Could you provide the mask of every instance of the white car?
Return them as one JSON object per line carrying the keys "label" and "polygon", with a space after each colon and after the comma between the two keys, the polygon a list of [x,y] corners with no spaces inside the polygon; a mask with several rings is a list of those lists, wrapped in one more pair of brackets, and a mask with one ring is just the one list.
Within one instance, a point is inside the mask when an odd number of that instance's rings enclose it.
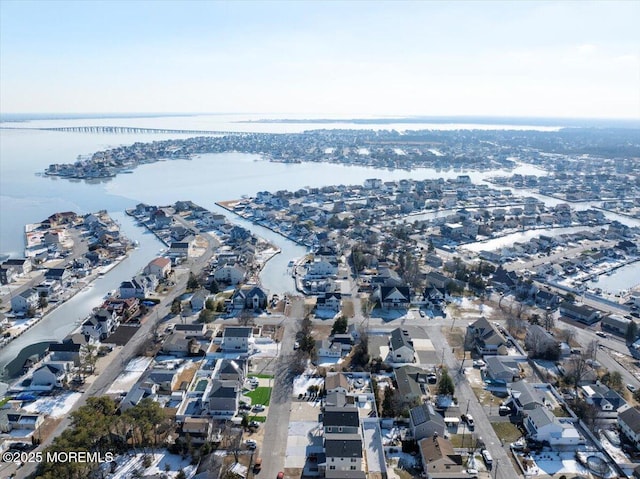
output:
{"label": "white car", "polygon": [[473,365],[474,367],[478,367],[480,368],[485,367],[486,363],[481,359],[477,360],[475,360],[473,361]]}
{"label": "white car", "polygon": [[253,406],[253,410],[257,412],[260,412],[265,410],[265,406],[260,404]]}

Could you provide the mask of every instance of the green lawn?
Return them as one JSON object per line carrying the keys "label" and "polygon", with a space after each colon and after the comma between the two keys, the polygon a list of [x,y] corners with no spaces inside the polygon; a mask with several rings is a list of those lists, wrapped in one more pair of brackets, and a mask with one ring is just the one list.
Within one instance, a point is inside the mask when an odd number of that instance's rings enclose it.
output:
{"label": "green lawn", "polygon": [[503,439],[505,443],[513,442],[519,439],[522,435],[521,431],[514,425],[509,422],[495,422],[491,424],[499,438]]}
{"label": "green lawn", "polygon": [[256,389],[245,394],[248,398],[249,396],[252,400],[252,405],[261,404],[267,406],[269,405],[270,398],[271,392],[271,388],[267,387],[257,387]]}
{"label": "green lawn", "polygon": [[265,416],[250,416],[249,419],[251,421],[256,421],[258,422],[263,423],[266,421],[267,417]]}
{"label": "green lawn", "polygon": [[7,404],[10,399],[10,397],[5,397],[1,400],[0,401],[0,407],[1,407]]}
{"label": "green lawn", "polygon": [[248,377],[255,377],[261,379],[273,379],[274,377],[273,375],[265,374],[249,374]]}

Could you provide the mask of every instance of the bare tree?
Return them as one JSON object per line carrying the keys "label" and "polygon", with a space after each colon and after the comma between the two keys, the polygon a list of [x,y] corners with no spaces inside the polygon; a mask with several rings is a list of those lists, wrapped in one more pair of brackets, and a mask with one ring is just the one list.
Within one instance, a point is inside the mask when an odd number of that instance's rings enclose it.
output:
{"label": "bare tree", "polygon": [[556,335],[556,336],[560,341],[565,342],[569,345],[575,338],[575,331],[572,329],[567,329],[569,328],[565,329],[560,329]]}
{"label": "bare tree", "polygon": [[587,346],[584,354],[587,359],[591,359],[594,360],[596,359],[599,342],[596,340],[592,340]]}
{"label": "bare tree", "polygon": [[547,307],[545,312],[544,323],[545,329],[548,331],[555,327],[555,319],[553,315],[553,313],[549,307]]}
{"label": "bare tree", "polygon": [[520,301],[518,301],[516,308],[516,317],[519,319],[521,319],[527,308],[524,302]]}
{"label": "bare tree", "polygon": [[254,319],[252,314],[249,310],[245,309],[243,309],[240,314],[238,318],[238,324],[242,326],[252,326],[255,324]]}
{"label": "bare tree", "polygon": [[567,376],[571,381],[575,389],[577,389],[580,383],[585,376],[589,369],[589,367],[586,361],[587,361],[588,356],[584,355],[578,355],[572,357],[567,363]]}

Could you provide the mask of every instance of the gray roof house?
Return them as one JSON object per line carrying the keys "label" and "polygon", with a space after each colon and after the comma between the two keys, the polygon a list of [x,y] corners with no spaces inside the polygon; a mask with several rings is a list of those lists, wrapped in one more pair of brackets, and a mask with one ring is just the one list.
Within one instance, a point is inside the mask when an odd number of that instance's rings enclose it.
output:
{"label": "gray roof house", "polygon": [[436,433],[440,436],[444,435],[445,427],[444,417],[436,412],[432,404],[428,403],[424,403],[421,405],[413,408],[409,410],[410,420],[410,424],[411,430],[416,441],[429,437],[433,437]]}
{"label": "gray roof house", "polygon": [[213,416],[220,416],[231,417],[236,414],[239,403],[240,386],[237,381],[233,381],[214,379],[212,382],[212,387],[208,399],[208,407],[209,413]]}
{"label": "gray roof house", "polygon": [[396,328],[391,332],[390,343],[390,361],[398,363],[410,363],[414,361],[415,351],[411,337],[406,329]]}

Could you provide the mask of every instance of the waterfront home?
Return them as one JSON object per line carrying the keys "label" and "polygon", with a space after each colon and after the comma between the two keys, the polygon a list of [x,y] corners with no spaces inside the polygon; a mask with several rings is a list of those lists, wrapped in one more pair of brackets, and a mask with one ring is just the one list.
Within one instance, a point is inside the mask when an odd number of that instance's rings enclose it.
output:
{"label": "waterfront home", "polygon": [[396,328],[391,332],[389,345],[390,347],[390,361],[397,363],[410,363],[414,361],[415,355],[415,351],[411,337],[406,329]]}
{"label": "waterfront home", "polygon": [[122,282],[119,289],[119,295],[121,299],[135,298],[144,299],[154,292],[158,285],[157,278],[152,275],[137,275],[129,281]]}
{"label": "waterfront home", "polygon": [[2,263],[2,267],[10,268],[10,269],[14,270],[16,275],[23,275],[28,273],[32,271],[32,265],[31,261],[27,258],[9,258]]}
{"label": "waterfront home", "polygon": [[33,372],[30,387],[33,390],[43,390],[47,391],[56,387],[61,388],[66,385],[68,373],[69,375],[73,364],[68,362],[50,362],[44,364]]}
{"label": "waterfront home", "polygon": [[102,308],[113,312],[123,320],[126,321],[136,317],[140,311],[140,300],[134,297],[125,299],[110,297],[104,301],[101,307]]}
{"label": "waterfront home", "polygon": [[411,431],[415,440],[418,441],[424,438],[430,438],[434,436],[443,436],[445,429],[445,422],[443,416],[436,411],[431,403],[426,402],[418,406],[411,408],[409,412],[410,426]]}
{"label": "waterfront home", "polygon": [[144,268],[143,273],[146,275],[152,275],[156,276],[159,280],[167,277],[171,271],[171,263],[170,259],[163,257],[158,257],[148,263],[148,265]]}
{"label": "waterfront home", "polygon": [[326,259],[320,258],[315,258],[311,264],[307,265],[307,269],[305,277],[308,279],[321,279],[330,277],[334,277],[337,273],[338,269],[337,261],[331,261]]}
{"label": "waterfront home", "polygon": [[80,358],[80,354],[83,344],[87,344],[85,340],[84,343],[76,342],[71,338],[67,338],[61,343],[52,343],[48,345],[48,350],[51,355],[51,360],[55,362],[61,361],[64,362],[72,362],[76,367],[80,365],[81,361]]}
{"label": "waterfront home", "polygon": [[38,306],[39,296],[37,291],[32,288],[28,288],[19,294],[11,297],[11,308],[14,313],[25,313],[31,310],[35,310]]}
{"label": "waterfront home", "polygon": [[260,286],[254,285],[243,285],[235,291],[232,297],[232,303],[235,309],[251,309],[255,310],[266,309],[267,305],[267,293]]}
{"label": "waterfront home", "polygon": [[115,313],[115,312],[100,308],[93,313],[82,325],[81,334],[88,339],[103,340],[116,330],[119,325],[119,318]]}
{"label": "waterfront home", "polygon": [[424,475],[425,479],[438,479],[442,478],[451,479],[466,479],[470,477],[464,466],[463,456],[455,451],[450,441],[441,436],[434,436],[422,439],[418,444],[423,465]]}
{"label": "waterfront home", "polygon": [[193,254],[194,243],[193,238],[186,238],[181,241],[176,241],[171,243],[168,253],[170,257],[175,258],[190,258]]}
{"label": "waterfront home", "polygon": [[618,423],[620,430],[628,440],[632,442],[637,449],[640,448],[640,407],[636,406],[637,407],[630,407],[618,413]]}
{"label": "waterfront home", "polygon": [[225,327],[223,334],[223,339],[221,349],[225,352],[247,353],[249,349],[249,340],[252,336],[252,327]]}
{"label": "waterfront home", "polygon": [[245,279],[246,275],[246,270],[240,266],[236,264],[227,264],[216,269],[213,276],[215,280],[222,283],[235,285],[241,283]]}

